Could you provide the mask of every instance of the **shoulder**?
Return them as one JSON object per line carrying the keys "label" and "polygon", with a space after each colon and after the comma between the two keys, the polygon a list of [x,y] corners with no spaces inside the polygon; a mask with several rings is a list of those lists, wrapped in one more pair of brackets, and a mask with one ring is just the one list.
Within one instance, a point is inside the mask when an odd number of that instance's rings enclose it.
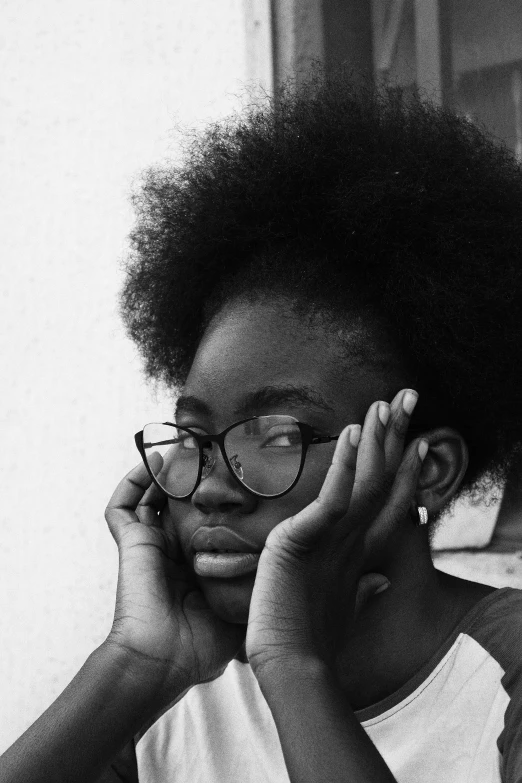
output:
{"label": "shoulder", "polygon": [[502,779],[508,783],[522,780],[522,590],[511,588],[502,588],[492,593],[478,605],[468,626],[463,631],[485,650],[498,665],[501,676],[500,683],[506,706],[504,714],[503,728],[496,742],[501,755]]}
{"label": "shoulder", "polygon": [[513,673],[522,674],[522,590],[507,587],[496,590],[479,602],[462,631],[471,637],[495,659],[506,675]]}

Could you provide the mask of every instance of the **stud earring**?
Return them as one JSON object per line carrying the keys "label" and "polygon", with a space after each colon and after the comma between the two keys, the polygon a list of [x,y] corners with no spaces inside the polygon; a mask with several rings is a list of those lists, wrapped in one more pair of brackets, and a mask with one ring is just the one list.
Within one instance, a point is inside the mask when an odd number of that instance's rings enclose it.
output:
{"label": "stud earring", "polygon": [[425,525],[428,523],[428,513],[426,507],[421,506],[417,507],[417,508],[419,519],[418,523],[417,524],[418,526]]}

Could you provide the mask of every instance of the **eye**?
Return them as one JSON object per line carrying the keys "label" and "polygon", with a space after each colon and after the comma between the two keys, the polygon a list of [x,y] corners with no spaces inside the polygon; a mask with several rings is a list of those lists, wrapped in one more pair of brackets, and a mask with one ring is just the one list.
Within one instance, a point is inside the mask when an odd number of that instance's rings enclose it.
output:
{"label": "eye", "polygon": [[[198,443],[191,433],[180,430],[178,438],[176,439],[178,444],[183,448],[188,450],[199,449]],[[201,434],[208,434],[200,428],[195,427],[191,427],[194,433]]]}
{"label": "eye", "polygon": [[191,436],[187,433],[183,433],[183,435],[178,440],[179,444],[186,449],[198,449],[198,444],[196,440]]}
{"label": "eye", "polygon": [[262,448],[288,448],[301,446],[301,434],[299,429],[295,426],[283,425],[271,427],[265,435],[265,439],[262,444]]}

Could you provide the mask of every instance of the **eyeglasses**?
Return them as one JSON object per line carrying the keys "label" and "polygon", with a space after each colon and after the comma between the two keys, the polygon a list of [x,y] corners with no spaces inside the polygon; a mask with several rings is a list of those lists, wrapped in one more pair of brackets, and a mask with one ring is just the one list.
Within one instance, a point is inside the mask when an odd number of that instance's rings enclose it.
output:
{"label": "eyeglasses", "polygon": [[156,485],[171,498],[180,500],[190,498],[202,480],[210,474],[216,462],[218,446],[226,466],[235,480],[252,495],[267,498],[277,498],[283,496],[295,486],[301,475],[309,446],[328,443],[337,440],[339,435],[331,436],[318,433],[314,428],[287,415],[270,415],[249,418],[236,423],[215,435],[207,434],[199,428],[179,426],[169,422],[148,424],[135,435],[135,442],[150,476]]}

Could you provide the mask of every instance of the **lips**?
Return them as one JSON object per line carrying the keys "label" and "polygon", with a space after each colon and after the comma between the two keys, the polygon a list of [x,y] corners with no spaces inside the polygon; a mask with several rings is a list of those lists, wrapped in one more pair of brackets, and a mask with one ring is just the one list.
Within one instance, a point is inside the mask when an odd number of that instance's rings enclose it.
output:
{"label": "lips", "polygon": [[190,546],[194,552],[226,552],[249,553],[260,554],[262,548],[254,544],[235,531],[225,526],[219,526],[214,527],[202,526],[193,535],[190,542]]}

